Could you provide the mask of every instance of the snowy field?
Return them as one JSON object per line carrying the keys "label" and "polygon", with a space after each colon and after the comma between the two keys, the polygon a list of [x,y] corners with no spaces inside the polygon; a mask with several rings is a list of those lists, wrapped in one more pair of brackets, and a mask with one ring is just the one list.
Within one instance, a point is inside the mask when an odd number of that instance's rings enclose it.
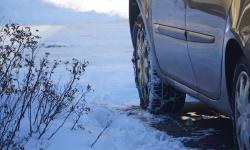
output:
{"label": "snowy field", "polygon": [[[33,150],[43,148],[47,150],[85,150],[89,149],[100,150],[173,150],[186,149],[178,138],[176,139],[164,133],[152,128],[148,125],[137,119],[119,111],[121,109],[130,107],[134,105],[138,105],[139,100],[134,81],[134,77],[131,59],[133,50],[131,45],[127,15],[127,9],[128,1],[124,0],[1,0],[0,13],[1,24],[14,22],[16,23],[30,25],[34,28],[39,29],[42,37],[41,44],[44,45],[41,49],[41,53],[50,52],[52,58],[58,58],[64,60],[69,60],[76,58],[83,60],[88,60],[90,63],[84,78],[83,84],[88,83],[92,86],[94,90],[87,98],[88,105],[91,107],[90,113],[82,118],[77,130],[71,131],[70,128],[72,124],[69,120],[56,136],[50,141],[45,140],[39,141],[34,140],[26,145],[27,150]],[[91,145],[106,126],[109,126],[92,148]],[[63,72],[59,72],[58,78],[63,79]],[[145,112],[145,115],[152,116],[150,115]]]}

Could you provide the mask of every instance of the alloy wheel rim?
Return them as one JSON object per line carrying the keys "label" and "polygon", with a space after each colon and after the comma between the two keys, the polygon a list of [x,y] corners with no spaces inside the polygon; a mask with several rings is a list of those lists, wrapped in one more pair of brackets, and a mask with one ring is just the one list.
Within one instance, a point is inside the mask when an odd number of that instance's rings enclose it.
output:
{"label": "alloy wheel rim", "polygon": [[143,99],[144,101],[148,100],[148,80],[149,82],[148,74],[149,70],[148,69],[149,65],[148,64],[147,47],[147,44],[146,37],[144,29],[141,24],[141,28],[140,26],[137,36],[137,63],[138,75],[138,79],[140,90],[142,94]]}
{"label": "alloy wheel rim", "polygon": [[236,84],[235,97],[235,117],[236,133],[238,144],[240,149],[243,150],[250,150],[250,107],[249,94],[250,80],[248,75],[247,72],[243,71],[244,72],[241,72],[239,76]]}

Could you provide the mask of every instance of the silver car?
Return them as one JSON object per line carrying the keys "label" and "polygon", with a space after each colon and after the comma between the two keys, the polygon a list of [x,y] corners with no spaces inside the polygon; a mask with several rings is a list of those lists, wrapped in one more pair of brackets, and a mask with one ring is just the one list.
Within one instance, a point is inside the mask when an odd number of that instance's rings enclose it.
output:
{"label": "silver car", "polygon": [[186,93],[204,102],[222,113],[231,117],[233,119],[235,144],[237,149],[245,150],[250,150],[250,97],[249,93],[250,85],[250,0],[129,0],[129,9],[131,35],[134,48],[133,60],[134,66],[136,83],[140,97],[140,104],[143,109],[146,109],[153,113],[178,113],[184,105]]}

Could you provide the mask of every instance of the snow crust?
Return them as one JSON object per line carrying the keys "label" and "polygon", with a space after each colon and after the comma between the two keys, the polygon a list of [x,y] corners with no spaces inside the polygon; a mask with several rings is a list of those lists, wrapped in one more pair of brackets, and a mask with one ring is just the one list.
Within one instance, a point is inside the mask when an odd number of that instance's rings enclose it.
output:
{"label": "snow crust", "polygon": [[68,8],[79,11],[80,12],[93,11],[99,13],[103,13],[111,15],[117,15],[126,18],[128,17],[128,0],[45,0],[43,1],[48,2],[57,6],[64,8]]}
{"label": "snow crust", "polygon": [[95,21],[96,19],[104,21],[110,20],[114,21],[118,19],[128,19],[128,0],[1,0],[0,11],[0,23],[13,23],[13,22],[21,24],[39,24],[37,25],[45,24],[43,25],[52,24],[63,24],[80,23],[88,21]]}

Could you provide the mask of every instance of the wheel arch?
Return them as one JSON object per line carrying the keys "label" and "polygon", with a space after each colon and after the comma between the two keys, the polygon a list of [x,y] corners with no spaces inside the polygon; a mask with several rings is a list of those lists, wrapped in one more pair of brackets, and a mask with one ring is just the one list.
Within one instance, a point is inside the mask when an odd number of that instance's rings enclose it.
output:
{"label": "wheel arch", "polygon": [[[246,12],[246,11],[242,12],[239,10],[244,10],[248,7],[245,6],[249,6],[250,2],[247,3],[243,5],[242,0],[232,0],[232,3],[229,11],[229,15],[227,19],[227,25],[226,23],[224,42],[224,47],[223,70],[224,72],[223,76],[225,83],[222,88],[224,88],[221,90],[225,90],[225,94],[228,96],[226,98],[232,108],[233,101],[232,99],[233,81],[234,71],[238,61],[243,56],[250,60],[250,51],[249,47],[246,46],[247,40],[239,33],[242,33],[242,26],[249,25],[249,22],[248,24],[244,24],[244,20],[247,20],[242,18]],[[248,63],[250,67],[249,60],[248,62]],[[244,36],[247,37],[249,36]]]}
{"label": "wheel arch", "polygon": [[238,61],[239,61],[240,57],[244,56],[244,53],[242,48],[238,42],[238,41],[234,39],[230,39],[227,43],[226,47],[225,56],[225,71],[226,83],[227,91],[229,99],[229,103],[230,103],[232,107],[232,98],[233,82],[234,71]]}

